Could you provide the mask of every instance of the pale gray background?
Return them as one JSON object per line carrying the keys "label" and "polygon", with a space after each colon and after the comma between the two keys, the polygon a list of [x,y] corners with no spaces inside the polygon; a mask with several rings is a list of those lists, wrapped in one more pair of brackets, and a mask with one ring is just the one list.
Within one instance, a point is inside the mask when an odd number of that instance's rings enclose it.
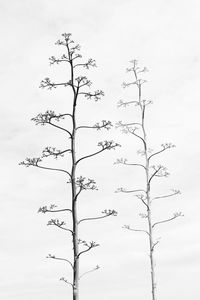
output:
{"label": "pale gray background", "polygon": [[[54,109],[58,112],[65,112],[69,106],[70,97],[65,89],[49,92],[38,89],[40,80],[47,76],[57,79],[63,79],[66,74],[63,67],[48,67],[48,56],[59,54],[60,49],[53,44],[63,32],[71,32],[75,41],[82,45],[82,52],[86,58],[92,57],[97,60],[98,68],[91,71],[88,75],[94,82],[94,87],[103,89],[106,95],[100,103],[93,103],[83,99],[79,119],[88,124],[104,119],[110,119],[114,122],[121,120],[133,120],[137,115],[133,106],[125,110],[117,108],[117,102],[124,97],[131,97],[131,89],[127,92],[122,89],[121,83],[129,78],[125,71],[129,60],[136,58],[151,71],[146,76],[148,83],[145,88],[145,98],[155,101],[148,114],[148,124],[153,148],[157,150],[161,142],[174,142],[177,147],[159,157],[157,162],[167,165],[171,174],[170,178],[161,180],[156,194],[167,193],[169,188],[179,188],[183,194],[175,198],[158,202],[155,206],[155,220],[170,216],[174,211],[181,210],[186,215],[170,224],[162,225],[157,231],[157,237],[162,236],[161,242],[156,252],[158,292],[158,299],[199,300],[200,257],[199,218],[199,157],[200,41],[199,35],[200,21],[200,8],[199,1],[174,0],[106,1],[31,0],[5,1],[0,0],[1,66],[0,70],[1,86],[1,159],[0,262],[0,297],[4,300],[60,300],[70,298],[70,288],[58,280],[62,276],[69,278],[70,274],[62,263],[44,259],[48,253],[63,255],[70,252],[70,238],[64,239],[64,233],[45,226],[49,216],[37,215],[37,209],[42,205],[56,202],[61,205],[65,203],[67,190],[63,176],[31,168],[27,169],[18,166],[18,162],[29,156],[38,156],[45,146],[63,146],[63,135],[52,129],[45,127],[35,127],[30,118],[47,109]],[[99,188],[99,192],[89,192],[80,199],[80,215],[96,215],[105,208],[113,208],[119,211],[119,217],[81,225],[81,238],[98,242],[102,245],[95,249],[82,260],[82,270],[86,271],[97,264],[101,266],[100,270],[83,278],[81,286],[81,299],[110,299],[121,300],[122,298],[144,300],[151,300],[147,241],[142,234],[128,232],[121,228],[123,224],[130,224],[137,227],[142,223],[138,216],[141,211],[141,207],[133,196],[113,193],[117,187],[123,186],[133,188],[142,184],[141,174],[126,167],[112,165],[117,157],[127,157],[133,162],[140,158],[134,153],[140,146],[134,139],[117,131],[113,130],[108,132],[96,132],[82,135],[79,143],[82,155],[96,149],[96,143],[106,138],[114,139],[122,144],[122,148],[104,154],[80,165],[80,174],[96,179]]]}

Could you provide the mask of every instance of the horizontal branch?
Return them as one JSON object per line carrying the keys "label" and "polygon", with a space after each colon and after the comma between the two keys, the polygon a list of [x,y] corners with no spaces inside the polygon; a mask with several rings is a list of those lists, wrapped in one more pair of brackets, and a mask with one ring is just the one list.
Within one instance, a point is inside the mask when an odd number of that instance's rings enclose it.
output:
{"label": "horizontal branch", "polygon": [[147,234],[148,235],[149,235],[148,231],[139,229],[134,229],[129,226],[130,225],[125,225],[121,228],[123,228],[133,231],[138,232],[142,232]]}
{"label": "horizontal branch", "polygon": [[127,101],[119,100],[118,104],[116,105],[119,107],[125,107],[131,104],[139,105],[139,102],[137,101]]}
{"label": "horizontal branch", "polygon": [[146,193],[146,191],[142,189],[128,190],[123,188],[119,188],[115,191],[116,193],[120,192],[127,193],[142,192]]}
{"label": "horizontal branch", "polygon": [[90,92],[79,92],[79,95],[84,95],[87,99],[91,100],[90,99],[94,98],[95,102],[96,101],[100,100],[103,95],[104,97],[104,92],[100,90],[98,90],[92,93]]}
{"label": "horizontal branch", "polygon": [[63,157],[65,153],[70,152],[71,152],[71,149],[67,149],[62,151],[60,150],[55,149],[57,148],[51,147],[46,147],[42,152],[42,158],[52,156],[57,159],[59,156],[62,157]]}
{"label": "horizontal branch", "polygon": [[102,124],[98,123],[97,123],[92,126],[80,126],[76,128],[76,130],[81,129],[95,129],[99,130],[103,128],[107,129],[108,130],[113,126],[111,122],[110,121],[102,120]]}
{"label": "horizontal branch", "polygon": [[120,121],[116,123],[116,128],[121,127],[126,127],[136,125],[142,126],[142,124],[137,122],[129,123],[122,123],[122,121]]}
{"label": "horizontal branch", "polygon": [[70,61],[68,57],[64,54],[60,57],[62,58],[56,58],[55,56],[51,56],[50,59],[49,57],[50,65],[56,64],[54,63],[59,64],[61,62],[66,62],[70,63]]}
{"label": "horizontal branch", "polygon": [[82,63],[76,64],[75,63],[74,68],[77,67],[81,66],[87,68],[85,69],[89,69],[89,67],[96,67],[96,61],[95,60],[90,58],[86,63]]}
{"label": "horizontal branch", "polygon": [[127,163],[127,159],[123,158],[120,158],[119,160],[118,158],[114,164],[123,164],[129,166],[138,166],[144,168],[145,171],[146,169],[146,167],[144,165],[135,163]]}
{"label": "horizontal branch", "polygon": [[170,194],[161,196],[158,196],[151,199],[154,200],[158,199],[171,197],[176,195],[180,194],[180,191],[178,190],[174,190],[174,192]]}
{"label": "horizontal branch", "polygon": [[67,208],[65,209],[56,209],[56,210],[53,208],[58,207],[54,204],[50,205],[50,207],[48,210],[47,206],[40,207],[38,211],[38,213],[40,212],[44,213],[49,212],[62,212],[67,211],[72,212],[72,210]]}
{"label": "horizontal branch", "polygon": [[45,79],[41,81],[40,88],[47,88],[51,90],[52,88],[56,88],[58,86],[62,86],[66,87],[68,86],[72,86],[72,82],[71,81],[59,83],[55,83],[50,80],[50,78],[46,77]]}

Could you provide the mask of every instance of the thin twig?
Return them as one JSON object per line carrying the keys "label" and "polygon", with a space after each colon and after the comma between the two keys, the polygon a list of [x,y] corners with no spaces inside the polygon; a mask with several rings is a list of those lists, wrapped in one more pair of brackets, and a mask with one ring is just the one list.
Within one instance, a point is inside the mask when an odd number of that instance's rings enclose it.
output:
{"label": "thin twig", "polygon": [[149,235],[148,231],[144,230],[130,228],[130,226],[129,225],[125,225],[121,228],[129,229],[127,230],[138,232],[143,232],[147,234],[148,235]]}

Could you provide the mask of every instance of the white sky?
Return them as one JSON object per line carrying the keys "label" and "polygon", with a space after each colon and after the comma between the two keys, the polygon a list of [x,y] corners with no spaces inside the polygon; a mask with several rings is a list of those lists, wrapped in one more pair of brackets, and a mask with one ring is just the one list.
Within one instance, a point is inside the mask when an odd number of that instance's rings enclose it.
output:
{"label": "white sky", "polygon": [[[158,162],[167,165],[171,174],[170,178],[160,181],[155,193],[165,193],[172,188],[179,188],[183,194],[179,197],[159,202],[155,206],[155,220],[170,216],[173,212],[181,210],[185,216],[172,223],[160,226],[157,237],[162,236],[161,242],[156,252],[158,293],[158,299],[199,300],[200,257],[199,220],[199,167],[200,159],[199,126],[200,40],[199,36],[200,20],[200,1],[170,0],[141,0],[83,1],[53,0],[5,1],[0,0],[1,65],[0,69],[1,89],[1,184],[1,202],[0,235],[1,245],[0,298],[4,300],[53,300],[70,298],[70,288],[58,280],[64,275],[69,278],[70,274],[62,263],[44,259],[48,253],[63,255],[70,252],[70,240],[61,232],[46,226],[49,216],[37,215],[39,206],[54,203],[64,204],[67,192],[63,176],[35,169],[19,167],[18,163],[26,157],[38,156],[45,146],[63,146],[63,135],[46,127],[39,127],[30,122],[31,117],[48,109],[54,109],[58,112],[65,112],[68,107],[68,95],[64,89],[50,92],[38,89],[39,83],[44,77],[61,78],[66,74],[57,67],[49,67],[48,56],[59,54],[60,49],[53,44],[63,32],[72,32],[74,40],[82,45],[82,52],[85,58],[92,57],[97,60],[98,67],[88,74],[96,88],[104,89],[106,95],[100,103],[93,103],[83,99],[82,111],[78,117],[87,124],[94,123],[103,119],[110,119],[114,122],[121,120],[133,120],[136,115],[134,107],[125,110],[116,108],[118,100],[131,95],[122,89],[121,83],[129,78],[125,71],[129,60],[137,58],[142,66],[145,65],[150,71],[147,75],[148,83],[145,88],[145,96],[155,102],[148,113],[149,136],[155,149],[163,142],[174,142],[177,147],[159,157]],[[131,196],[113,193],[118,186],[133,187],[142,184],[140,174],[135,170],[112,164],[119,157],[126,157],[133,161],[139,159],[135,153],[140,146],[134,139],[117,131],[113,130],[108,132],[98,132],[86,134],[80,137],[80,146],[82,154],[95,150],[97,142],[106,139],[113,139],[122,144],[121,148],[113,152],[104,153],[96,159],[92,159],[80,167],[80,174],[96,180],[99,191],[86,193],[80,201],[80,215],[96,215],[106,208],[117,209],[119,217],[82,225],[81,238],[89,240],[94,240],[102,245],[82,259],[82,270],[86,271],[97,264],[101,266],[100,270],[83,278],[81,286],[81,300],[128,299],[151,300],[147,241],[143,235],[126,231],[121,228],[123,224],[130,224],[136,227],[142,225],[138,215],[141,211],[140,204]]]}

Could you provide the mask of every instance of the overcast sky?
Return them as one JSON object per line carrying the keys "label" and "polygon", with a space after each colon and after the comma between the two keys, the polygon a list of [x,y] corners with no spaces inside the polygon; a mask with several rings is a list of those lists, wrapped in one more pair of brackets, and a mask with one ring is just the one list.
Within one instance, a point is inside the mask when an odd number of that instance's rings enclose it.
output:
{"label": "overcast sky", "polygon": [[[1,126],[1,167],[0,254],[0,297],[4,300],[59,300],[70,299],[71,295],[70,287],[59,281],[60,277],[70,278],[70,273],[64,264],[46,259],[48,253],[66,256],[70,255],[71,248],[70,239],[55,229],[46,226],[49,216],[37,214],[38,207],[53,203],[64,205],[69,201],[65,180],[61,174],[55,174],[32,168],[19,167],[18,163],[28,157],[37,157],[45,146],[63,146],[63,135],[46,127],[34,126],[30,119],[39,113],[49,109],[65,113],[69,106],[70,99],[65,89],[46,91],[38,88],[41,80],[46,77],[61,81],[66,74],[62,66],[50,67],[48,59],[51,55],[59,55],[60,49],[54,44],[63,32],[72,33],[74,40],[82,45],[82,54],[86,59],[91,57],[96,59],[98,67],[86,74],[94,83],[94,88],[105,90],[105,97],[97,104],[84,99],[80,105],[79,120],[86,125],[108,118],[114,123],[120,120],[133,120],[137,116],[136,108],[118,109],[117,102],[125,97],[132,97],[131,90],[125,92],[120,84],[130,78],[125,70],[131,59],[138,59],[141,66],[146,66],[149,70],[146,78],[145,97],[154,103],[149,109],[147,122],[151,147],[157,150],[162,142],[172,142],[177,146],[159,157],[157,162],[167,166],[171,175],[168,179],[162,179],[153,187],[156,195],[165,194],[172,188],[181,189],[182,195],[155,203],[154,219],[166,218],[177,211],[182,211],[185,216],[170,223],[161,225],[155,235],[162,238],[155,252],[158,299],[199,300],[200,254],[199,188],[200,162],[199,124],[200,44],[199,30],[200,26],[200,1],[173,0],[100,0],[71,1],[65,0],[22,0],[4,1],[0,0],[0,10],[1,58],[0,62],[1,96],[0,122]],[[85,154],[95,150],[98,142],[107,138],[121,143],[122,147],[114,151],[110,151],[82,164],[78,174],[95,179],[100,190],[93,192],[89,192],[80,199],[79,216],[95,216],[106,208],[117,209],[119,216],[81,225],[81,239],[94,240],[101,245],[82,259],[81,266],[82,272],[92,268],[97,264],[101,266],[100,270],[83,278],[81,285],[81,300],[121,300],[122,298],[144,300],[151,300],[148,252],[148,242],[142,234],[126,231],[121,228],[125,223],[137,227],[143,226],[138,214],[143,211],[141,206],[133,196],[113,193],[119,187],[135,188],[143,184],[141,174],[126,167],[113,165],[118,157],[126,157],[133,162],[141,159],[135,154],[141,145],[131,137],[123,134],[118,130],[113,129],[107,132],[82,133],[79,141],[80,153]]]}

